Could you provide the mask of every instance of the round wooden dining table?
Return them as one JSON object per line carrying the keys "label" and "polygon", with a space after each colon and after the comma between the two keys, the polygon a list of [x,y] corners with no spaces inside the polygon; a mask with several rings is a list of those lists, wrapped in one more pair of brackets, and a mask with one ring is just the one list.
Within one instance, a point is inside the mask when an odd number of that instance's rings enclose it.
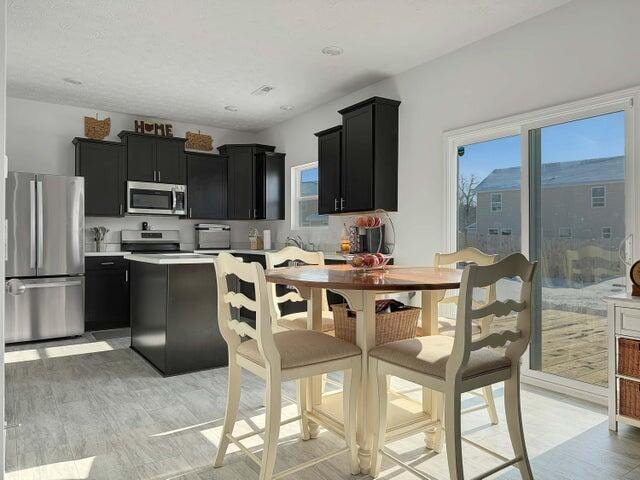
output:
{"label": "round wooden dining table", "polygon": [[[362,349],[362,373],[360,393],[358,402],[357,437],[361,473],[369,474],[374,429],[377,424],[372,399],[378,395],[373,390],[374,383],[369,378],[368,363],[368,351],[375,346],[375,303],[378,296],[402,292],[421,292],[422,310],[421,326],[423,335],[433,335],[438,333],[437,301],[442,295],[442,290],[459,289],[462,274],[461,270],[433,267],[387,266],[382,269],[365,271],[353,268],[349,265],[327,265],[323,266],[300,266],[268,270],[265,277],[268,282],[294,287],[298,289],[302,297],[307,300],[308,328],[320,331],[322,327],[322,307],[323,289],[328,289],[344,297],[349,306],[356,314],[356,344]],[[441,444],[440,394],[423,388],[420,415],[410,411],[398,416],[396,424],[392,424],[391,415],[387,432],[387,436],[401,435],[403,430],[418,421],[424,422],[427,447],[438,449]],[[341,402],[336,395],[322,394],[321,378],[314,378],[308,384],[307,404],[303,406],[311,418],[321,419],[324,425],[335,425],[334,431],[341,431]],[[318,424],[311,423],[312,437],[317,435]]]}

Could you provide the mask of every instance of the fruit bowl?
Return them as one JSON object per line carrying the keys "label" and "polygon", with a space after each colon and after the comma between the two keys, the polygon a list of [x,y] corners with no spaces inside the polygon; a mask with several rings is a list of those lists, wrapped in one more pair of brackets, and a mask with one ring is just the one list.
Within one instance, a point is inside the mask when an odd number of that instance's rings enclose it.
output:
{"label": "fruit bowl", "polygon": [[356,254],[348,254],[344,255],[347,262],[350,265],[355,269],[364,271],[371,270],[383,269],[391,259],[391,255],[385,255],[381,253],[358,253]]}

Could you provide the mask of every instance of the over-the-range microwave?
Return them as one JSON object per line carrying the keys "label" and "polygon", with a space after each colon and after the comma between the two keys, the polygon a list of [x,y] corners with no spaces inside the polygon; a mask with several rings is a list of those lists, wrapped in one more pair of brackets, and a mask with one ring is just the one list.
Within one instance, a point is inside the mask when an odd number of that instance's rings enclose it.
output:
{"label": "over-the-range microwave", "polygon": [[186,201],[187,189],[185,185],[169,184],[150,182],[127,181],[127,213],[132,214],[182,215],[186,215]]}

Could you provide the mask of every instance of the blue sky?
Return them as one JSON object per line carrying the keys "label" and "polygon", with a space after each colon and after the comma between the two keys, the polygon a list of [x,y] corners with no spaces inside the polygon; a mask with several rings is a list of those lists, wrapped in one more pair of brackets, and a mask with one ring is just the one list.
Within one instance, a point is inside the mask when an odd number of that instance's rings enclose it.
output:
{"label": "blue sky", "polygon": [[[624,154],[624,112],[609,114],[542,128],[542,159],[543,163],[579,160],[593,158],[615,156]],[[460,174],[468,176],[473,173],[481,180],[489,174],[493,169],[520,166],[520,136],[516,135],[499,139],[465,146],[465,153],[459,160]]]}

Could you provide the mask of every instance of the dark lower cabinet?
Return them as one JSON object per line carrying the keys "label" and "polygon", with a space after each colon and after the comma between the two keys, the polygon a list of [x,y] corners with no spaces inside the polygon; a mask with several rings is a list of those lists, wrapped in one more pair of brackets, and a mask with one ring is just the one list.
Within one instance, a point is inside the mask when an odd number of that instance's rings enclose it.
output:
{"label": "dark lower cabinet", "polygon": [[75,174],[85,178],[85,214],[96,216],[110,216],[115,217],[124,215],[126,171],[124,147],[121,143],[95,140],[76,137],[73,141],[75,148]]}
{"label": "dark lower cabinet", "polygon": [[86,269],[85,276],[85,330],[89,331],[128,327],[130,323],[129,314],[129,297],[128,262],[121,256],[102,256],[100,257],[86,257],[85,265]]}
{"label": "dark lower cabinet", "polygon": [[227,219],[227,182],[228,178],[227,167],[227,157],[218,155],[187,152],[187,161],[188,217],[194,219]]}

